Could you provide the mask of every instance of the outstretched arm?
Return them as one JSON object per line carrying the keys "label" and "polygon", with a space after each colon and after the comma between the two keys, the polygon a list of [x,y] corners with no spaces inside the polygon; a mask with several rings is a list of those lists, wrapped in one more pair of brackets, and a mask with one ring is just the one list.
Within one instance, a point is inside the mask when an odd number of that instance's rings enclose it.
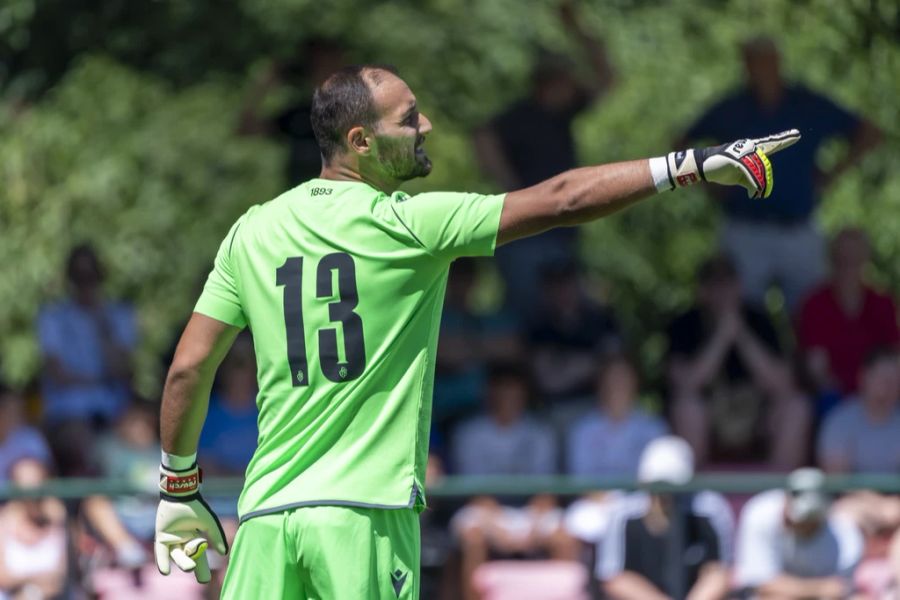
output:
{"label": "outstretched arm", "polygon": [[716,147],[670,153],[664,157],[616,163],[570,170],[533,186],[507,194],[500,220],[498,244],[502,244],[556,227],[577,225],[612,214],[660,190],[672,189],[704,181],[728,185],[743,185],[753,197],[768,197],[772,188],[772,169],[766,154],[777,152],[800,139],[799,131],[792,130],[756,140],[746,139]]}

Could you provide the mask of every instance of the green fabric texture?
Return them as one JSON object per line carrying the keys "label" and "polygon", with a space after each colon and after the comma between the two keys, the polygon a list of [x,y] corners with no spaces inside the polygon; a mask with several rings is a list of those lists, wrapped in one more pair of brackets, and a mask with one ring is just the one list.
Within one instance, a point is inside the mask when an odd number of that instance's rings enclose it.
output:
{"label": "green fabric texture", "polygon": [[250,462],[238,508],[242,521],[258,515],[304,505],[347,505],[386,508],[422,508],[437,338],[449,265],[457,257],[493,254],[504,196],[459,193],[385,194],[364,183],[314,179],[244,213],[224,239],[195,311],[238,327],[250,326],[254,338],[259,386],[258,448]]}
{"label": "green fabric texture", "polygon": [[290,600],[415,600],[419,598],[420,537],[418,516],[415,511],[316,506],[296,509],[258,517],[241,524],[235,539],[221,595],[222,600],[245,600],[249,598],[274,598]]}

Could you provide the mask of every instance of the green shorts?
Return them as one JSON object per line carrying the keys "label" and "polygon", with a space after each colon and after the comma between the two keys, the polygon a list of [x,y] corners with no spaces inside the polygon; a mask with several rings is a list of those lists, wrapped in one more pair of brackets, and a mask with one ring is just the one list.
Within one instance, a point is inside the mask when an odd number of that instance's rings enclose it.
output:
{"label": "green shorts", "polygon": [[419,596],[420,536],[418,514],[412,509],[384,509],[335,506],[309,506],[251,518],[240,525],[233,544],[221,595],[221,600],[320,600],[417,600]]}

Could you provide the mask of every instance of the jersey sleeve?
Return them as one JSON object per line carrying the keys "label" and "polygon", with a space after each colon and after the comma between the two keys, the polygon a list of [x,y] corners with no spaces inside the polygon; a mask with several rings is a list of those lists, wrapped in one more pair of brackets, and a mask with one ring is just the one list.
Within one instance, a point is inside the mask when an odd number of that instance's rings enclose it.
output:
{"label": "jersey sleeve", "polygon": [[395,195],[391,205],[395,215],[423,249],[431,255],[451,260],[465,256],[492,256],[495,249],[501,213],[505,194],[495,195],[485,195],[470,193],[430,192],[408,197]]}
{"label": "jersey sleeve", "polygon": [[237,278],[232,259],[232,253],[235,249],[235,241],[244,218],[242,217],[232,227],[220,246],[213,266],[200,297],[195,307],[195,311],[233,326],[244,328],[247,324],[239,296]]}

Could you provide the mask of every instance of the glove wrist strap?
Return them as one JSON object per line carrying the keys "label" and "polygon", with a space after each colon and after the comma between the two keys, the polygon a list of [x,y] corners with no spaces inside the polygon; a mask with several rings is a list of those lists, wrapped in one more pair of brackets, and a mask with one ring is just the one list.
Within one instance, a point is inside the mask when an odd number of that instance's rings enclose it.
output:
{"label": "glove wrist strap", "polygon": [[663,156],[649,159],[649,165],[651,174],[655,187],[658,192],[674,190],[675,186],[669,172],[668,161],[666,156]]}
{"label": "glove wrist strap", "polygon": [[698,183],[705,179],[700,162],[701,160],[694,149],[674,152],[669,153],[666,158],[669,177],[672,188],[676,187],[684,187]]}
{"label": "glove wrist strap", "polygon": [[169,469],[162,465],[160,467],[160,480],[159,484],[161,497],[172,500],[181,500],[186,501],[195,498],[199,493],[200,485],[202,481],[202,472],[195,462],[190,468],[182,470]]}

